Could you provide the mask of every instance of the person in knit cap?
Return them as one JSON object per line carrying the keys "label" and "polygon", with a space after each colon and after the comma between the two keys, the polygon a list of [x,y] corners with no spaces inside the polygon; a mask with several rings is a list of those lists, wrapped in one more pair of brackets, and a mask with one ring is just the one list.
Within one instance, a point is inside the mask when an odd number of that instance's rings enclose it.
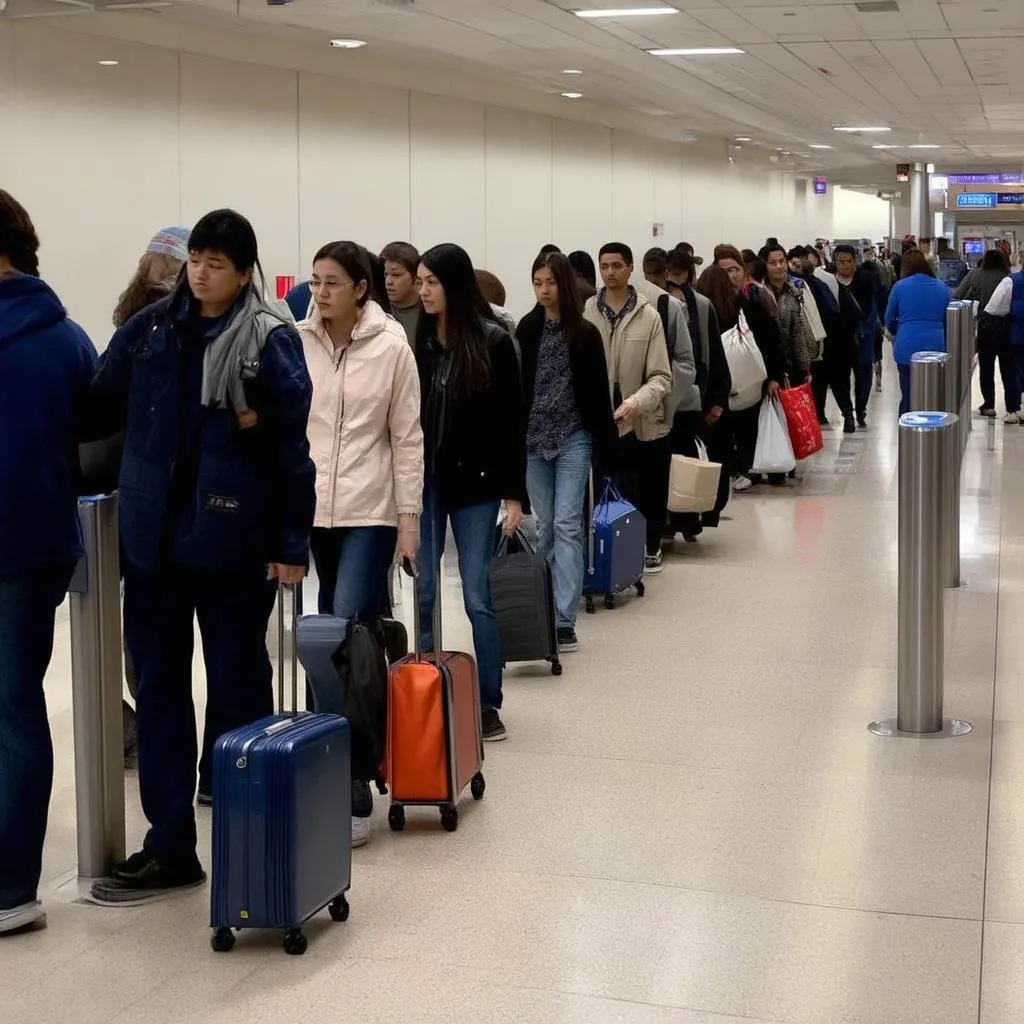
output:
{"label": "person in knit cap", "polygon": [[134,275],[116,305],[113,318],[114,327],[122,327],[135,313],[170,294],[174,287],[181,269],[188,257],[187,243],[190,229],[183,227],[169,227],[156,232],[141,257]]}

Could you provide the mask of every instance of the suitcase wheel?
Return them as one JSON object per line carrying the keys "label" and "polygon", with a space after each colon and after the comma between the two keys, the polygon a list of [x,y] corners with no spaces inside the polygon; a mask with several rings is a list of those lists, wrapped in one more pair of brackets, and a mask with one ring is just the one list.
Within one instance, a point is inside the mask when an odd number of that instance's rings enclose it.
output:
{"label": "suitcase wheel", "polygon": [[478,772],[472,777],[470,789],[473,799],[478,801],[483,798],[486,788],[486,784],[485,779],[482,773]]}
{"label": "suitcase wheel", "polygon": [[403,830],[405,823],[405,810],[403,805],[391,803],[388,813],[388,820],[391,830],[397,832]]}
{"label": "suitcase wheel", "polygon": [[595,614],[595,606],[594,601],[592,596],[587,595],[585,601],[585,610],[587,614]]}
{"label": "suitcase wheel", "polygon": [[343,894],[335,898],[329,905],[328,910],[333,921],[338,922],[344,922],[349,918],[350,908],[346,896]]}
{"label": "suitcase wheel", "polygon": [[641,579],[635,585],[636,592],[638,597],[644,597],[646,589],[645,584]]}
{"label": "suitcase wheel", "polygon": [[295,956],[302,955],[306,952],[308,945],[307,939],[300,929],[290,929],[285,933],[283,945],[286,954]]}
{"label": "suitcase wheel", "polygon": [[552,660],[551,667],[551,673],[555,676],[561,676],[563,671],[563,667],[560,661],[556,658]]}
{"label": "suitcase wheel", "polygon": [[459,820],[458,811],[453,805],[443,805],[440,809],[441,824],[446,831],[453,832],[457,829]]}
{"label": "suitcase wheel", "polygon": [[607,594],[604,598],[604,604],[605,608],[610,609],[615,609],[615,598],[614,594]]}
{"label": "suitcase wheel", "polygon": [[232,928],[226,927],[219,927],[213,930],[210,941],[211,947],[215,952],[225,953],[229,952],[233,949],[236,940]]}

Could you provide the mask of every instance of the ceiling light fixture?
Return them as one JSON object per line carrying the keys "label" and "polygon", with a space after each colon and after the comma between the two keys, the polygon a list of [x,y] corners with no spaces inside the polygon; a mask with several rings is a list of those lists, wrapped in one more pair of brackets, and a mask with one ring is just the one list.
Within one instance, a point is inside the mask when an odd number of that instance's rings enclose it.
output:
{"label": "ceiling light fixture", "polygon": [[810,144],[809,147],[810,149],[819,150],[831,150],[832,146],[824,144]]}
{"label": "ceiling light fixture", "polygon": [[97,61],[99,65],[105,67],[115,67],[119,65],[119,61],[114,59],[105,59]]}
{"label": "ceiling light fixture", "polygon": [[348,49],[357,49],[366,45],[365,40],[353,39],[345,39],[337,38],[330,40],[330,45],[335,48]]}
{"label": "ceiling light fixture", "polygon": [[905,147],[912,150],[935,149],[942,148],[937,144],[914,144],[907,147]]}
{"label": "ceiling light fixture", "polygon": [[752,138],[748,137],[735,137],[735,142],[750,142]]}
{"label": "ceiling light fixture", "polygon": [[571,100],[582,98],[582,94],[578,92],[562,92],[561,95],[564,98]]}
{"label": "ceiling light fixture", "polygon": [[676,8],[668,7],[637,7],[635,8],[601,9],[578,10],[571,12],[580,18],[589,19],[636,17],[666,15],[680,13]]}
{"label": "ceiling light fixture", "polygon": [[834,126],[833,130],[838,132],[853,133],[879,133],[892,131],[892,128],[887,126]]}
{"label": "ceiling light fixture", "polygon": [[653,49],[647,50],[648,54],[659,57],[695,56],[732,55],[745,54],[744,50],[734,47],[707,47],[705,48],[681,48]]}
{"label": "ceiling light fixture", "polygon": [[579,69],[564,69],[562,73],[566,75],[582,75],[583,71]]}
{"label": "ceiling light fixture", "polygon": [[888,150],[892,149],[897,148],[894,144],[876,144],[871,147],[876,150]]}

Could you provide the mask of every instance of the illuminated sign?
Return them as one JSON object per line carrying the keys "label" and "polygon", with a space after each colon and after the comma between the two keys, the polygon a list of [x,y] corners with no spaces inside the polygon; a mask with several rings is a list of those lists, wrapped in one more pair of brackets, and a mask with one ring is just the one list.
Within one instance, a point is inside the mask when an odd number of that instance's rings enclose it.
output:
{"label": "illuminated sign", "polygon": [[997,205],[1024,205],[1024,193],[997,193]]}
{"label": "illuminated sign", "polygon": [[908,163],[904,164],[897,164],[896,171],[896,176],[897,182],[910,182],[910,177],[911,165]]}
{"label": "illuminated sign", "polygon": [[823,176],[817,176],[814,180],[814,195],[823,195],[827,194],[827,179]]}
{"label": "illuminated sign", "polygon": [[983,173],[952,174],[947,176],[950,185],[1000,185],[1020,184],[1024,183],[1024,176],[1019,172],[987,172]]}
{"label": "illuminated sign", "polygon": [[997,195],[993,193],[969,192],[966,192],[956,195],[956,208],[994,208],[997,204]]}

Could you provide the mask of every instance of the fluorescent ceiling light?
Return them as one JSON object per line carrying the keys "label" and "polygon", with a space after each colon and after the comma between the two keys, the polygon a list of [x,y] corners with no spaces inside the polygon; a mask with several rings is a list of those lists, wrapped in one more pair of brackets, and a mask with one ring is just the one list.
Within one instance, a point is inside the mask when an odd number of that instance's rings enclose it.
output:
{"label": "fluorescent ceiling light", "polygon": [[582,94],[578,92],[564,92],[560,94],[564,98],[571,100],[582,98]]}
{"label": "fluorescent ceiling light", "polygon": [[688,56],[733,55],[746,53],[741,49],[734,47],[707,47],[705,48],[681,48],[653,49],[646,51],[651,55],[661,57]]}
{"label": "fluorescent ceiling light", "polygon": [[838,132],[855,133],[875,133],[888,132],[892,131],[891,127],[883,126],[834,126],[833,130]]}
{"label": "fluorescent ceiling light", "polygon": [[871,147],[877,150],[888,150],[898,148],[894,145],[890,144],[876,144]]}
{"label": "fluorescent ceiling light", "polygon": [[907,147],[906,148],[914,150],[932,149],[936,149],[941,148],[939,144],[915,144]]}
{"label": "fluorescent ceiling light", "polygon": [[115,67],[119,65],[119,61],[112,59],[106,59],[98,61],[98,65],[105,67]]}
{"label": "fluorescent ceiling light", "polygon": [[829,150],[833,148],[830,145],[820,144],[810,144],[809,147],[810,149],[819,150]]}
{"label": "fluorescent ceiling light", "polygon": [[750,142],[752,138],[748,137],[735,137],[735,142]]}
{"label": "fluorescent ceiling light", "polygon": [[680,13],[676,8],[668,7],[637,7],[633,8],[603,9],[577,10],[573,12],[577,17],[587,19],[612,18],[666,15]]}
{"label": "fluorescent ceiling light", "polygon": [[583,71],[579,69],[564,69],[562,73],[568,75],[582,75]]}
{"label": "fluorescent ceiling light", "polygon": [[357,49],[366,45],[365,40],[353,39],[331,39],[330,43],[332,47],[346,49]]}

